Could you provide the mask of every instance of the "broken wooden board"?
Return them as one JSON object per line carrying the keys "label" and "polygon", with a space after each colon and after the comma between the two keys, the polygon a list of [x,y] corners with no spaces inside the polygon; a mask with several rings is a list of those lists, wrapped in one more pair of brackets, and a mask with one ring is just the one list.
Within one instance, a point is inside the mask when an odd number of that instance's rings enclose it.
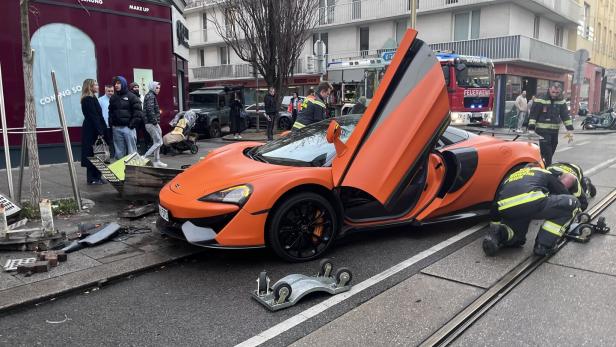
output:
{"label": "broken wooden board", "polygon": [[159,193],[163,186],[185,170],[170,168],[158,168],[146,166],[142,166],[126,165],[125,170],[124,187],[123,185],[122,196],[126,199],[135,200],[154,201],[158,200]]}
{"label": "broken wooden board", "polygon": [[154,212],[158,210],[158,205],[155,203],[150,203],[143,206],[138,206],[131,208],[126,209],[122,211],[118,212],[118,216],[124,218],[138,218]]}

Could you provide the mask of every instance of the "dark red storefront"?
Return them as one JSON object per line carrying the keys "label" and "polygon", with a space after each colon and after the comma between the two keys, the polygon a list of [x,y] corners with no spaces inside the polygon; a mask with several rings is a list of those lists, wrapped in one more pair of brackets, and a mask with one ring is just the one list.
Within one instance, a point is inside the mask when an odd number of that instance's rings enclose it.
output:
{"label": "dark red storefront", "polygon": [[[120,75],[139,83],[147,90],[148,83],[152,80],[160,81],[162,87],[159,99],[163,120],[162,125],[185,105],[188,88],[186,55],[178,53],[177,34],[176,26],[181,25],[177,15],[178,10],[161,2],[136,0],[31,0],[30,28],[35,57],[35,101],[37,105],[37,124],[40,129],[55,127],[59,124],[49,76],[52,68],[56,70],[68,120],[71,140],[77,146],[81,140],[80,125],[83,118],[78,107],[81,84],[85,78],[97,78],[103,92],[103,86],[110,83],[113,76]],[[1,0],[0,5],[0,62],[2,66],[8,127],[19,127],[23,125],[24,101],[19,14],[19,0]],[[38,135],[42,163],[57,162],[64,159],[62,153],[62,136],[56,133]],[[17,150],[21,143],[21,136],[12,134],[9,138],[12,150]]]}

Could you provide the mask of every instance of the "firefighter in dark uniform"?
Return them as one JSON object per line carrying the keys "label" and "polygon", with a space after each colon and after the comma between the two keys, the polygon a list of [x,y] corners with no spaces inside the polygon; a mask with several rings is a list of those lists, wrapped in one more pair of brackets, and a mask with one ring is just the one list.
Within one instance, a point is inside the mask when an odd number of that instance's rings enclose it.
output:
{"label": "firefighter in dark uniform", "polygon": [[318,85],[316,93],[318,95],[313,99],[305,99],[306,106],[301,108],[302,109],[298,115],[296,120],[293,125],[292,131],[296,131],[316,122],[320,121],[326,118],[326,100],[329,96],[333,87],[329,82],[323,81]]}
{"label": "firefighter in dark uniform", "polygon": [[484,238],[482,246],[486,255],[493,257],[501,247],[521,247],[526,241],[526,235],[531,220],[546,219],[535,238],[534,253],[541,256],[552,253],[558,241],[562,236],[571,221],[580,210],[580,202],[567,190],[577,182],[576,177],[568,173],[563,173],[558,176],[545,169],[527,166],[511,174],[499,188],[496,201],[493,207],[493,218],[488,235]]}
{"label": "firefighter in dark uniform", "polygon": [[563,173],[570,173],[576,177],[576,181],[568,191],[579,200],[582,212],[586,210],[588,206],[588,198],[593,197],[596,193],[596,189],[589,178],[584,176],[582,169],[578,166],[571,163],[557,162],[546,168],[549,171],[556,175],[559,175]]}
{"label": "firefighter in dark uniform", "polygon": [[534,102],[530,111],[528,126],[529,132],[535,132],[544,138],[540,142],[540,150],[546,167],[551,165],[553,155],[556,149],[558,142],[558,138],[561,119],[567,130],[566,136],[570,143],[573,139],[573,123],[567,109],[566,102],[562,96],[562,82],[552,82],[547,94],[544,98],[537,97]]}

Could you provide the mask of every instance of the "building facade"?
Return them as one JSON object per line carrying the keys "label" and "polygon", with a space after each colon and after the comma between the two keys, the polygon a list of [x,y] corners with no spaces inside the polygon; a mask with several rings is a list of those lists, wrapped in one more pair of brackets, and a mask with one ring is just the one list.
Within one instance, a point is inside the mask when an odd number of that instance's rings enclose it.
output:
{"label": "building facade", "polygon": [[[166,1],[120,0],[82,0],[79,5],[72,0],[32,0],[31,4],[37,9],[29,15],[32,46],[34,50],[34,91],[36,107],[37,127],[41,130],[60,127],[50,72],[55,70],[65,110],[70,137],[74,145],[75,158],[79,158],[79,146],[83,116],[81,112],[80,101],[82,82],[88,78],[96,79],[104,93],[104,84],[110,84],[113,76],[120,75],[125,76],[129,82],[135,81],[141,85],[141,93],[147,92],[148,83],[153,80],[159,81],[162,86],[159,101],[163,123],[185,107],[187,91],[188,52],[187,31],[182,14],[183,0]],[[22,127],[24,120],[24,86],[22,69],[19,0],[0,0],[0,13],[4,14],[0,26],[0,61],[2,65],[5,105],[9,127]],[[56,132],[38,134],[41,163],[51,163],[65,160],[62,135]],[[18,152],[21,142],[21,135],[8,135],[14,161],[18,159]]]}
{"label": "building facade", "polygon": [[[491,0],[418,0],[417,30],[421,39],[429,43],[436,50],[451,50],[461,54],[490,57],[494,62],[496,75],[495,125],[504,125],[506,115],[511,113],[513,102],[523,89],[530,96],[546,93],[549,82],[556,80],[565,83],[568,97],[574,68],[573,55],[577,47],[577,36],[578,26],[584,17],[584,6],[576,0],[521,0],[513,1]],[[365,62],[369,67],[349,73],[328,73],[329,80],[351,86],[356,85],[348,95],[346,90],[339,98],[349,100],[370,93],[374,88],[379,75],[379,59],[388,52],[394,51],[408,26],[410,14],[410,0],[319,0],[319,20],[312,39],[307,41],[302,59],[308,61],[314,59],[313,44],[319,39],[326,44],[326,61],[331,68],[335,62],[357,61],[358,66]],[[241,74],[250,69],[212,35],[211,24],[202,18],[215,9],[205,1],[198,1],[186,11],[188,24],[191,29],[191,82],[203,83],[213,78],[219,81],[227,76]],[[204,45],[204,34],[208,43]]]}

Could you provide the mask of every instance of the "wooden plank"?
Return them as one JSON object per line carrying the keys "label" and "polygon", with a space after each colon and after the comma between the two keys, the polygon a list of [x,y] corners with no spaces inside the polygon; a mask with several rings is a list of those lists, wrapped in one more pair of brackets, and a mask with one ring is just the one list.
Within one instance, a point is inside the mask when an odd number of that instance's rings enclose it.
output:
{"label": "wooden plank", "polygon": [[124,185],[123,187],[122,196],[127,199],[137,200],[154,201],[158,200],[159,193],[163,186],[184,170],[169,168],[159,168],[143,166],[126,165]]}

